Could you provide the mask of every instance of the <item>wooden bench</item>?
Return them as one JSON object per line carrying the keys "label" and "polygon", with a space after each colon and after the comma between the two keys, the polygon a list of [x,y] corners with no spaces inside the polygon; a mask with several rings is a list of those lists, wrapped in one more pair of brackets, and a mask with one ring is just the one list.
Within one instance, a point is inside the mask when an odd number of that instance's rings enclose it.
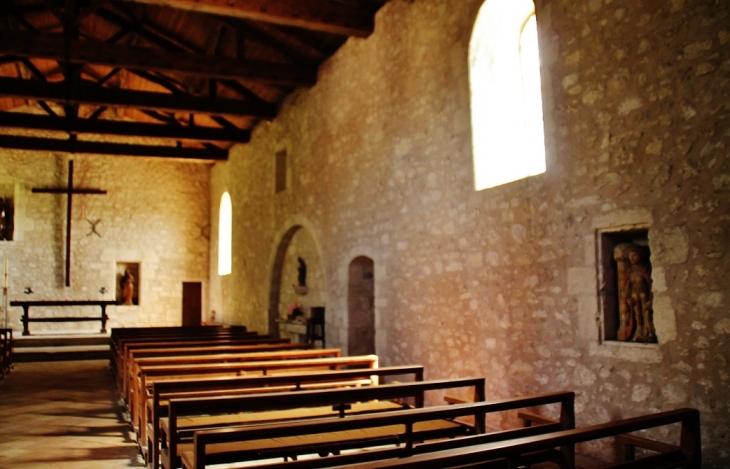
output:
{"label": "wooden bench", "polygon": [[153,397],[148,399],[145,408],[147,447],[143,451],[147,456],[148,466],[159,468],[160,418],[168,412],[168,400],[176,398],[209,397],[266,392],[276,392],[349,386],[364,386],[380,384],[382,378],[396,376],[409,379],[415,382],[423,381],[423,367],[419,365],[412,366],[398,366],[373,369],[340,370],[336,371],[319,371],[312,373],[299,373],[269,376],[243,377],[230,377],[196,380],[182,380],[153,383]]}
{"label": "wooden bench", "polygon": [[[200,378],[231,377],[248,375],[256,376],[307,371],[341,370],[345,367],[368,369],[374,369],[378,367],[378,358],[374,355],[366,355],[364,356],[320,358],[281,360],[268,360],[232,363],[220,363],[196,365],[185,365],[153,366],[140,368],[139,383],[138,387],[133,394],[131,405],[139,409],[139,404],[151,396],[151,388],[154,382],[177,380],[185,378]],[[134,431],[138,434],[141,429],[135,426]],[[133,427],[136,420],[131,420]]]}
{"label": "wooden bench", "polygon": [[[309,390],[238,396],[178,399],[170,399],[168,406],[168,418],[160,418],[161,446],[161,458],[163,466],[167,469],[178,467],[179,452],[192,450],[193,435],[196,431],[256,424],[266,422],[286,421],[290,423],[301,419],[342,418],[364,413],[392,411],[408,407],[404,400],[413,398],[415,407],[423,407],[425,392],[467,387],[472,388],[475,401],[484,401],[484,378],[449,379],[356,388],[338,388],[322,390]],[[434,436],[447,437],[470,431],[464,424],[450,423],[429,428],[429,433]],[[484,415],[473,424],[477,432],[484,432]]]}
{"label": "wooden bench", "polygon": [[[146,366],[204,363],[220,363],[228,361],[235,361],[235,356],[254,353],[277,353],[301,351],[307,351],[303,356],[307,357],[318,356],[340,356],[339,348],[336,355],[311,352],[312,348],[309,344],[271,343],[267,341],[246,340],[233,344],[221,345],[210,347],[199,347],[163,349],[130,349],[124,366],[126,370],[124,380],[121,384],[120,391],[126,401],[139,374],[140,366]],[[174,351],[168,355],[167,350]]]}
{"label": "wooden bench", "polygon": [[168,347],[202,346],[217,343],[223,345],[227,343],[234,343],[240,341],[250,340],[261,341],[270,341],[270,343],[277,343],[288,342],[287,340],[275,339],[268,336],[263,336],[254,332],[246,331],[240,331],[236,332],[223,332],[215,334],[195,335],[168,335],[157,337],[148,336],[139,338],[128,337],[112,342],[110,363],[114,372],[117,373],[123,369],[123,362],[126,360],[128,351],[133,348],[146,348],[155,347],[159,348]]}
{"label": "wooden bench", "polygon": [[313,348],[311,344],[292,344],[285,340],[275,340],[253,341],[248,340],[238,343],[229,343],[225,345],[207,344],[205,346],[181,347],[138,348],[134,347],[129,349],[128,357],[125,361],[126,375],[126,382],[120,385],[121,392],[125,394],[130,377],[136,375],[133,365],[137,359],[203,355],[211,355],[229,353],[239,353],[250,351],[304,350]]}
{"label": "wooden bench", "polygon": [[121,352],[121,347],[124,342],[128,340],[136,340],[147,339],[147,341],[167,338],[172,337],[179,337],[179,340],[192,339],[203,337],[228,336],[249,332],[245,326],[225,327],[208,327],[196,326],[194,327],[164,327],[142,328],[112,328],[110,335],[110,349],[113,356],[116,359],[117,354]]}
{"label": "wooden bench", "polygon": [[116,364],[113,368],[116,374],[119,385],[122,386],[124,374],[128,369],[131,355],[135,350],[139,350],[153,348],[159,349],[170,348],[199,347],[201,348],[231,345],[267,345],[286,344],[291,342],[287,339],[276,339],[265,336],[253,334],[231,337],[209,337],[194,341],[189,339],[181,342],[180,338],[164,340],[160,340],[153,342],[138,342],[134,341],[126,343],[122,346],[121,352],[116,359]]}
{"label": "wooden bench", "polygon": [[[413,456],[429,446],[424,441],[442,436],[432,430],[444,422],[458,422],[460,418],[469,417],[482,424],[474,427],[471,436],[451,435],[457,438],[438,442],[452,447],[535,435],[574,428],[574,392],[562,392],[520,397],[489,402],[474,402],[353,416],[344,419],[314,420],[242,427],[220,430],[195,431],[193,449],[180,452],[184,469],[202,469],[209,465],[225,461],[233,464],[246,462],[249,467],[251,460],[278,457],[294,457],[305,454],[335,454],[345,449],[369,449],[351,454],[276,464],[267,461],[266,468],[292,467],[312,469],[391,458]],[[561,422],[554,424],[484,433],[483,421],[487,413],[504,412],[526,407],[560,404]],[[559,450],[551,449],[532,455],[532,459],[555,460],[562,451],[571,454],[572,446]],[[375,450],[371,447],[385,444],[398,447]],[[460,443],[462,438],[471,443]]]}
{"label": "wooden bench", "polygon": [[[616,469],[664,469],[679,468],[698,469],[702,468],[700,418],[699,412],[695,409],[678,409],[595,425],[496,442],[484,442],[479,439],[483,436],[467,437],[449,442],[427,443],[411,456],[405,453],[379,461],[350,464],[345,456],[334,456],[332,461],[343,463],[335,466],[344,469],[375,469],[408,468],[413,469],[480,468],[507,468],[530,463],[530,455],[560,446],[564,447],[595,440],[613,437],[652,428],[676,424],[682,425],[678,444],[672,445],[672,450],[629,462],[615,464],[608,467]],[[564,457],[559,463],[563,469],[575,468],[574,460]],[[300,469],[307,467],[294,464],[286,467]],[[379,459],[373,451],[372,458]]]}
{"label": "wooden bench", "polygon": [[[259,351],[250,350],[245,352],[213,355],[199,355],[175,357],[151,358],[141,359],[133,365],[133,372],[132,381],[128,387],[128,396],[130,419],[133,424],[137,424],[140,413],[151,390],[151,385],[146,384],[150,374],[149,370],[154,370],[158,377],[165,374],[164,369],[171,369],[174,377],[181,366],[190,367],[195,367],[195,370],[203,370],[207,366],[252,362],[305,360],[323,358],[341,358],[341,349],[305,349],[303,350]],[[144,427],[138,427],[141,431]]]}
{"label": "wooden bench", "polygon": [[[647,438],[625,434],[614,437],[619,450],[618,453],[622,463],[636,460],[636,449],[638,448],[660,453],[667,453],[676,450],[676,446]],[[540,415],[529,412],[519,412],[517,417],[524,420],[526,426],[531,426],[535,424],[546,424],[555,423],[558,421]]]}

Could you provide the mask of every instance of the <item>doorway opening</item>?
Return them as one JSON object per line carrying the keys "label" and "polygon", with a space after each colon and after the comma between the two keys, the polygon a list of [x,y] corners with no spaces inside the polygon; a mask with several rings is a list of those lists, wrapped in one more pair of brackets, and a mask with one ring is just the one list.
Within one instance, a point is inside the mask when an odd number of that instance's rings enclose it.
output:
{"label": "doorway opening", "polygon": [[202,321],[202,282],[183,282],[182,303],[182,326],[200,326]]}
{"label": "doorway opening", "polygon": [[348,272],[349,276],[348,285],[348,355],[375,354],[375,323],[374,300],[374,262],[371,258],[364,256],[358,256],[350,263]]}

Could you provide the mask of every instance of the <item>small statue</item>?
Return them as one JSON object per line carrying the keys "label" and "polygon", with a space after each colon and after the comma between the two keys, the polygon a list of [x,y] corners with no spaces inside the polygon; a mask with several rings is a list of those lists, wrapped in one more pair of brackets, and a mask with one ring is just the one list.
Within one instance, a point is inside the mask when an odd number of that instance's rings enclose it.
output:
{"label": "small statue", "polygon": [[619,306],[620,324],[617,332],[618,340],[648,343],[657,343],[657,338],[653,323],[653,296],[651,290],[652,285],[651,266],[647,261],[641,246],[632,243],[617,246],[615,250],[615,257],[619,265]]}
{"label": "small statue", "polygon": [[297,258],[298,264],[298,285],[301,287],[306,287],[307,266],[304,260],[300,257]]}
{"label": "small statue", "polygon": [[134,277],[129,269],[125,269],[125,272],[121,279],[122,299],[122,305],[133,305],[134,285]]}

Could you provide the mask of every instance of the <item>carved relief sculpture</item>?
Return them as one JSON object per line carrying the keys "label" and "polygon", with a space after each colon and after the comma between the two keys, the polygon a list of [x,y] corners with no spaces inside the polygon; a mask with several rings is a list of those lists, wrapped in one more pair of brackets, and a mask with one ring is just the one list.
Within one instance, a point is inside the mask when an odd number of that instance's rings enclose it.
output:
{"label": "carved relief sculpture", "polygon": [[618,341],[629,341],[647,343],[656,343],[657,339],[653,321],[653,298],[652,289],[651,266],[648,260],[648,250],[640,245],[632,243],[624,243],[616,246],[614,250],[614,258],[617,264],[618,284],[619,325],[617,335]]}

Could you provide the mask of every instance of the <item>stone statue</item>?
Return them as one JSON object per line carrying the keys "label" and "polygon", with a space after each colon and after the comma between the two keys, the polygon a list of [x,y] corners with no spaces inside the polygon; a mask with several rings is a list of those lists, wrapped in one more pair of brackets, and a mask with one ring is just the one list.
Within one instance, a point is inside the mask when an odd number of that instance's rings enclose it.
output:
{"label": "stone statue", "polygon": [[133,305],[134,287],[134,277],[128,268],[126,269],[124,274],[121,279],[122,297],[122,305]]}
{"label": "stone statue", "polygon": [[651,270],[651,266],[647,260],[648,256],[642,246],[632,243],[625,243],[617,246],[614,250],[614,257],[618,264],[619,320],[619,327],[617,333],[618,340],[648,343],[656,343],[657,339],[653,321],[653,302]]}
{"label": "stone statue", "polygon": [[300,257],[297,258],[298,264],[298,285],[301,287],[306,287],[307,266],[304,260]]}

